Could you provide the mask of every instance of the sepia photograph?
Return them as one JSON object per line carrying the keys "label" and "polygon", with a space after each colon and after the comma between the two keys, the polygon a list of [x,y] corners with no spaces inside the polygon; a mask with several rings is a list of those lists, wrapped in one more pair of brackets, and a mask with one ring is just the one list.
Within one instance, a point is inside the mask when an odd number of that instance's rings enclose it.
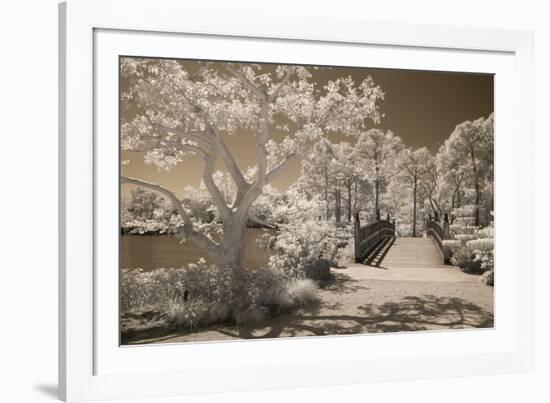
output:
{"label": "sepia photograph", "polygon": [[201,342],[424,331],[458,331],[494,327],[494,74],[335,66],[298,65],[119,56],[120,167],[119,308],[121,345]]}

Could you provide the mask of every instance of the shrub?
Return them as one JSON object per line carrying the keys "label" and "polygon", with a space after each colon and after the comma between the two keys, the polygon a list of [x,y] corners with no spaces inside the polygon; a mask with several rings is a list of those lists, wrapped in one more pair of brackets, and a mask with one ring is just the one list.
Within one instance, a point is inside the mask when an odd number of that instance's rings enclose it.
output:
{"label": "shrub", "polygon": [[494,238],[494,227],[491,225],[477,231],[479,237],[484,238]]}
{"label": "shrub", "polygon": [[329,223],[313,221],[307,221],[282,225],[279,233],[273,247],[269,262],[269,267],[274,270],[283,272],[290,277],[299,278],[305,278],[309,267],[314,266],[322,260],[326,260],[333,265],[337,265],[336,259],[338,251],[338,236],[336,228]]}
{"label": "shrub", "polygon": [[121,309],[125,311],[147,305],[165,305],[202,298],[206,303],[213,302],[222,302],[230,300],[231,296],[230,286],[231,282],[231,273],[212,264],[207,264],[202,258],[198,263],[177,269],[158,269],[148,272],[138,269],[123,271],[122,276],[121,299]]}
{"label": "shrub", "polygon": [[495,269],[494,268],[494,258],[493,254],[494,246],[494,242],[492,238],[474,239],[468,240],[471,236],[461,236],[459,240],[452,240],[444,241],[444,245],[450,249],[451,253],[451,261],[453,264],[462,268],[468,272],[477,272]]}
{"label": "shrub", "polygon": [[451,250],[451,252],[452,252],[461,248],[463,244],[460,240],[443,240],[443,245]]}
{"label": "shrub", "polygon": [[467,242],[466,247],[474,256],[474,260],[480,263],[482,269],[487,270],[494,270],[494,240],[491,238],[481,238],[483,239],[478,239]]}
{"label": "shrub", "polygon": [[482,228],[459,223],[451,225],[451,233],[455,239],[444,241],[444,245],[451,251],[451,262],[469,272],[481,272],[494,269],[494,228],[492,225]]}
{"label": "shrub", "polygon": [[[208,263],[201,259],[198,263],[179,269],[158,269],[147,273],[140,269],[124,271],[122,275],[121,308],[123,315],[152,309],[165,317],[171,327],[194,329],[200,326],[223,322],[233,317],[236,313],[230,303],[232,299],[231,284],[232,279],[230,271]],[[316,284],[311,280],[293,278],[281,271],[268,268],[262,268],[254,270],[246,270],[244,278],[245,306],[265,306],[275,313],[286,312],[298,307],[306,305],[316,300]]]}
{"label": "shrub", "polygon": [[477,250],[485,252],[492,252],[494,248],[494,240],[491,238],[480,238],[482,239],[478,239],[467,241],[466,246],[472,250]]}
{"label": "shrub", "polygon": [[344,267],[351,263],[355,263],[355,255],[354,242],[353,238],[350,238],[347,243],[343,248],[338,248],[335,259],[338,267]]}
{"label": "shrub", "polygon": [[208,324],[208,305],[200,298],[189,301],[173,300],[168,303],[167,308],[167,313],[168,319],[172,327],[177,328],[188,328],[192,329],[197,327],[200,325],[204,325]]}
{"label": "shrub", "polygon": [[463,244],[471,240],[473,240],[477,238],[477,235],[473,234],[459,234],[454,236],[455,239],[460,241]]}
{"label": "shrub", "polygon": [[288,308],[292,306],[292,300],[286,288],[287,277],[281,271],[273,270],[266,268],[261,268],[254,270],[250,270],[246,272],[247,295],[248,299],[247,304],[252,305],[254,304],[264,306],[279,306],[282,308]]}
{"label": "shrub", "polygon": [[287,282],[286,288],[289,296],[290,296],[293,302],[294,306],[306,306],[316,301],[317,301],[317,290],[318,288],[314,281],[307,279],[292,279]]}
{"label": "shrub", "polygon": [[481,264],[475,260],[475,256],[464,246],[454,251],[450,259],[452,264],[457,266],[461,268],[465,271],[471,273],[475,273],[481,271]]}
{"label": "shrub", "polygon": [[445,258],[445,263],[452,263],[454,264],[451,258],[454,254],[458,253],[458,252],[463,246],[462,242],[458,240],[444,240],[442,241],[444,250]]}
{"label": "shrub", "polygon": [[247,282],[249,289],[250,300],[248,302],[249,305],[267,306],[272,308],[279,312],[289,311],[294,308],[305,306],[317,300],[316,291],[318,288],[314,281],[310,279],[288,277],[284,273],[271,270],[267,268],[263,268],[251,274]]}
{"label": "shrub", "polygon": [[472,225],[457,224],[453,224],[451,225],[450,226],[450,233],[455,236],[464,234],[469,235],[477,234],[476,233],[479,229],[480,228]]}

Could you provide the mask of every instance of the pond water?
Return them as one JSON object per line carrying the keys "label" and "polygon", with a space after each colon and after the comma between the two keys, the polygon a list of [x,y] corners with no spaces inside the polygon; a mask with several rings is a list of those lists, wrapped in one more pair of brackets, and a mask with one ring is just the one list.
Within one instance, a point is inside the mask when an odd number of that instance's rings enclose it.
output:
{"label": "pond water", "polygon": [[[145,270],[152,270],[158,268],[177,268],[198,261],[201,257],[208,261],[208,256],[196,245],[190,241],[180,243],[181,239],[170,235],[123,235],[121,238],[121,268],[142,268]],[[245,257],[244,262],[247,267],[260,267],[266,265],[269,258],[269,251],[259,247],[256,241],[268,230],[252,228],[247,228],[245,236]]]}

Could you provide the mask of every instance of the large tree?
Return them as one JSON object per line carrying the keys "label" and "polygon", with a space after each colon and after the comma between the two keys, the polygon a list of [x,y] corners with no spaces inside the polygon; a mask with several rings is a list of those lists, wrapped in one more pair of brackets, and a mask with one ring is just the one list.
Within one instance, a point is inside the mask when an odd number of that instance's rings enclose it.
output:
{"label": "large tree", "polygon": [[356,147],[361,162],[361,170],[365,179],[372,181],[374,190],[374,214],[376,215],[380,208],[380,196],[382,187],[386,185],[391,178],[398,174],[401,168],[399,165],[397,156],[403,150],[403,146],[401,138],[390,131],[384,132],[379,129],[370,129],[359,136]]}
{"label": "large tree", "polygon": [[324,217],[326,221],[330,220],[332,211],[331,206],[331,193],[332,185],[334,181],[333,166],[332,162],[335,158],[334,145],[329,139],[323,137],[312,146],[305,157],[302,161],[302,167],[301,174],[298,180],[298,185],[307,195],[311,196],[315,194],[322,194],[324,201]]}
{"label": "large tree", "polygon": [[476,226],[480,226],[480,207],[482,199],[482,189],[484,176],[492,171],[493,141],[493,115],[491,114],[488,119],[480,118],[474,121],[465,121],[458,125],[446,141],[445,146],[449,148],[449,152],[454,154],[460,161],[467,162],[471,172],[471,178],[475,195],[474,204],[475,208],[474,215],[474,222]]}
{"label": "large tree", "polygon": [[[245,222],[249,219],[251,206],[262,193],[263,189],[284,171],[291,161],[303,154],[309,145],[331,132],[338,132],[356,136],[365,129],[370,120],[379,121],[377,102],[383,95],[381,89],[369,78],[357,84],[350,77],[338,79],[319,89],[311,79],[311,73],[308,68],[297,66],[226,63],[194,63],[199,67],[192,70],[189,63],[173,60],[123,58],[121,71],[128,88],[123,95],[123,116],[132,115],[122,125],[122,149],[144,152],[145,161],[167,171],[191,154],[200,157],[203,163],[202,180],[214,202],[223,226],[223,237],[218,243],[195,226],[188,213],[172,189],[136,178],[123,177],[121,182],[143,186],[163,194],[169,199],[183,219],[180,236],[193,242],[206,251],[213,261],[233,272],[233,292],[238,306],[242,289]],[[225,136],[238,136],[249,135],[256,145],[257,168],[254,180],[247,180],[238,165],[233,154],[224,141]],[[229,204],[213,179],[217,159],[223,162],[236,187],[235,197]]]}
{"label": "large tree", "polygon": [[441,189],[443,198],[446,202],[447,207],[451,210],[461,207],[464,199],[467,179],[467,173],[469,170],[469,161],[459,158],[458,154],[452,151],[449,143],[445,142],[440,148],[436,156],[435,161],[437,167],[438,177],[442,185]]}

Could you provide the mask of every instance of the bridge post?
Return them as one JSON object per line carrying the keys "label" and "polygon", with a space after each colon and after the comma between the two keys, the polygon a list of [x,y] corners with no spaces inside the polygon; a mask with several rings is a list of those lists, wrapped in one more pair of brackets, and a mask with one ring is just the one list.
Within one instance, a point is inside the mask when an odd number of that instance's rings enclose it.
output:
{"label": "bridge post", "polygon": [[380,211],[378,208],[376,211],[376,221],[379,222],[381,221],[380,212]]}

